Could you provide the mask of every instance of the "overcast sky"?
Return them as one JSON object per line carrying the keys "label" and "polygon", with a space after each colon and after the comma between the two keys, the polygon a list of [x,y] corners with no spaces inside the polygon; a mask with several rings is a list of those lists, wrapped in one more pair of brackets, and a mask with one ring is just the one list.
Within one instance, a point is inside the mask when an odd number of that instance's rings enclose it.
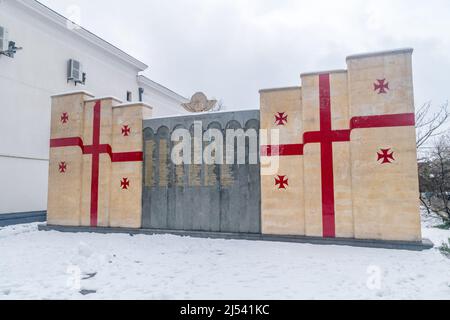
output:
{"label": "overcast sky", "polygon": [[41,0],[41,2],[64,15],[77,19],[73,5],[79,7],[81,25],[149,65],[146,75],[154,80],[187,97],[198,91],[203,91],[210,97],[221,99],[227,107],[234,109],[259,107],[259,89],[266,88],[300,85],[300,73],[315,71],[345,68],[345,57],[351,54],[407,47],[414,47],[414,69],[416,105],[431,100],[437,105],[447,101],[450,95],[450,0],[343,0],[339,1],[305,0],[149,0]]}

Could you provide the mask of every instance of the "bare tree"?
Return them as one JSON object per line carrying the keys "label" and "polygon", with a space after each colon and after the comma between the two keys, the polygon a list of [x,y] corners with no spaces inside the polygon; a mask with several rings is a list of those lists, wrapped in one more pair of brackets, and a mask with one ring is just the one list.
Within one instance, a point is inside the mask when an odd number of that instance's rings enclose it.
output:
{"label": "bare tree", "polygon": [[[432,112],[432,105],[430,101],[416,111],[417,146],[418,150],[428,150],[425,155],[419,162],[420,200],[429,215],[435,214],[442,218],[447,226],[450,222],[449,207],[449,183],[448,164],[450,153],[448,137],[442,137],[446,129],[446,126],[450,119],[450,113],[448,101],[441,105],[437,111]],[[427,147],[432,139],[442,136],[433,147]]]}
{"label": "bare tree", "polygon": [[417,147],[421,148],[432,138],[439,136],[443,134],[445,130],[445,126],[450,119],[450,113],[448,101],[447,100],[436,112],[432,112],[432,106],[431,101],[425,104],[417,110],[416,115],[417,143]]}
{"label": "bare tree", "polygon": [[450,225],[450,137],[443,135],[435,144],[428,159],[419,163],[419,169],[421,196],[421,201],[429,214],[433,213],[442,218],[445,224]]}

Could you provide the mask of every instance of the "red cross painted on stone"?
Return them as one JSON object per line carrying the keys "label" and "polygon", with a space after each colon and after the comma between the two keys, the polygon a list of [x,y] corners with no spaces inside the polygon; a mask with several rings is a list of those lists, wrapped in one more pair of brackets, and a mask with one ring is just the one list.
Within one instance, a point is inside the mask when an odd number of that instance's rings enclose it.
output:
{"label": "red cross painted on stone", "polygon": [[65,124],[69,121],[69,117],[68,113],[65,112],[61,115],[60,119],[63,124]]}
{"label": "red cross painted on stone", "polygon": [[122,134],[124,137],[128,137],[130,134],[131,130],[128,125],[124,125],[122,128]]}
{"label": "red cross painted on stone", "polygon": [[121,188],[124,190],[128,190],[128,189],[130,185],[130,180],[129,182],[128,178],[123,178],[121,181]]}
{"label": "red cross painted on stone", "polygon": [[378,157],[378,161],[382,160],[381,164],[391,164],[393,160],[394,162],[395,160],[394,156],[394,152],[389,152],[391,151],[390,147],[389,149],[382,149],[380,150],[382,151],[377,153]]}
{"label": "red cross painted on stone", "polygon": [[275,115],[275,124],[277,124],[279,126],[283,126],[287,124],[288,120],[288,114],[287,116],[285,112],[280,112]]}
{"label": "red cross painted on stone", "polygon": [[108,154],[112,162],[143,162],[143,152],[112,153],[112,147],[108,144],[100,144],[101,118],[101,101],[97,101],[94,106],[93,111],[93,130],[92,145],[84,145],[83,141],[80,137],[76,137],[53,139],[50,142],[50,148],[72,147],[75,146],[80,147],[84,155],[89,155],[92,157],[91,178],[90,222],[92,227],[96,227],[98,223],[98,210],[99,188],[100,154]]}
{"label": "red cross painted on stone", "polygon": [[386,82],[386,79],[383,79],[379,80],[378,78],[377,83],[374,83],[374,91],[378,91],[378,94],[386,94],[388,90],[390,90],[389,86],[389,82]]}
{"label": "red cross painted on stone", "polygon": [[67,169],[67,165],[66,162],[60,162],[59,167],[59,172],[61,173],[65,173]]}
{"label": "red cross painted on stone", "polygon": [[276,179],[275,177],[275,185],[278,186],[279,190],[284,189],[284,190],[288,189],[285,187],[289,186],[289,180],[285,177],[287,176],[282,176],[278,175]]}
{"label": "red cross painted on stone", "polygon": [[304,146],[308,144],[320,144],[321,148],[321,164],[322,208],[323,237],[332,238],[336,237],[335,224],[335,203],[334,180],[333,155],[333,143],[340,142],[351,142],[351,132],[356,129],[371,128],[398,127],[415,126],[415,117],[414,113],[355,117],[350,120],[350,128],[345,130],[332,130],[330,74],[319,74],[320,127],[320,131],[306,132],[303,137],[303,144],[275,145],[261,146],[261,155],[269,157],[274,156],[304,156]]}

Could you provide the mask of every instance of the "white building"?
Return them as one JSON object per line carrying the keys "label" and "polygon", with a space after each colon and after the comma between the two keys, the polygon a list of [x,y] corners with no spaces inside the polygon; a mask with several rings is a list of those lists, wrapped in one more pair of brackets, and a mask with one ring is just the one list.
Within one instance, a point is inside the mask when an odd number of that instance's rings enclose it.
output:
{"label": "white building", "polygon": [[[0,0],[0,40],[4,50],[8,49],[9,41],[14,41],[17,47],[23,47],[13,58],[0,54],[0,129],[1,133],[0,146],[0,213],[28,212],[46,210],[50,124],[50,96],[56,93],[81,90],[90,92],[97,96],[114,96],[125,101],[131,99],[135,101],[141,99],[154,107],[154,116],[178,115],[186,113],[181,104],[189,100],[139,74],[146,69],[146,65],[88,31],[82,28],[75,28],[62,16],[34,0]],[[68,81],[68,62],[71,58],[82,63],[82,72],[86,73],[86,81],[84,85]]]}

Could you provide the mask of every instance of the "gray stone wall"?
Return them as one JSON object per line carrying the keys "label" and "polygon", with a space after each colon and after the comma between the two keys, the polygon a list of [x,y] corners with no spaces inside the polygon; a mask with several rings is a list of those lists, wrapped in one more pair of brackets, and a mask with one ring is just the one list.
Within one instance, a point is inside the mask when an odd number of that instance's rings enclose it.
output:
{"label": "gray stone wall", "polygon": [[[259,141],[256,145],[258,149],[253,151],[247,138],[245,152],[245,164],[211,164],[191,164],[175,165],[171,160],[171,153],[175,143],[171,141],[173,131],[181,128],[193,131],[194,121],[202,121],[203,133],[212,128],[221,130],[225,144],[230,142],[226,140],[226,129],[233,129],[256,130],[259,139],[259,111],[247,111],[220,113],[210,113],[191,116],[144,120],[144,151],[145,155],[144,170],[143,215],[143,228],[156,229],[219,232],[254,233],[261,233],[261,204],[259,150]],[[256,157],[257,163],[249,164],[253,152],[257,152]],[[207,146],[210,142],[203,142],[203,147]],[[195,151],[192,147],[192,158]]]}

